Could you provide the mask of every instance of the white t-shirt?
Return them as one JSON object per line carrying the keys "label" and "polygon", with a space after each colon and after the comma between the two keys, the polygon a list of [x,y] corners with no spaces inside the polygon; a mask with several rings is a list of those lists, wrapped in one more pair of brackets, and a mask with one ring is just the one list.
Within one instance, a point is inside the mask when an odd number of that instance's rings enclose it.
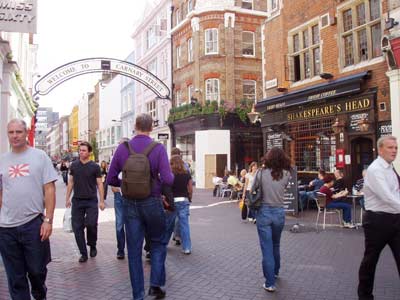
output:
{"label": "white t-shirt", "polygon": [[247,173],[245,176],[246,179],[248,179],[248,184],[246,190],[246,191],[250,191],[253,184],[253,183],[255,176],[250,173]]}
{"label": "white t-shirt", "polygon": [[44,191],[43,186],[50,182],[56,181],[58,176],[49,157],[41,150],[28,147],[26,151],[19,153],[8,152],[2,155],[0,159],[0,169],[2,200],[2,206],[0,209],[0,227],[15,227],[25,224],[44,212]]}

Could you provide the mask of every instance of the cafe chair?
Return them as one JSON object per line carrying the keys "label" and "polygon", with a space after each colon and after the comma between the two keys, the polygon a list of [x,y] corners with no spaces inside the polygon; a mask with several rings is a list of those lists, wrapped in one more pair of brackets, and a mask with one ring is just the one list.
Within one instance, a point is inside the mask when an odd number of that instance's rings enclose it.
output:
{"label": "cafe chair", "polygon": [[339,224],[342,225],[342,222],[341,211],[337,209],[332,209],[326,208],[326,196],[325,194],[320,192],[316,192],[316,196],[314,199],[316,203],[317,209],[317,210],[316,228],[318,232],[318,226],[320,215],[321,214],[323,214],[323,230],[325,230],[326,224],[326,215],[331,214],[338,214],[338,216]]}
{"label": "cafe chair", "polygon": [[220,195],[221,198],[227,197],[232,195],[232,190],[230,186],[228,185],[223,185],[225,186],[221,186]]}

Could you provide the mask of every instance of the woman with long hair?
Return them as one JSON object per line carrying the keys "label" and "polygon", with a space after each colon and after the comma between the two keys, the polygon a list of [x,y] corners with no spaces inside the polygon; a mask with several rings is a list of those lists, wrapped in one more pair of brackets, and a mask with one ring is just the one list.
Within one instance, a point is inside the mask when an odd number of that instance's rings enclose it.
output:
{"label": "woman with long hair", "polygon": [[[174,182],[172,186],[172,192],[174,199],[174,204],[178,221],[181,241],[182,247],[182,252],[187,255],[191,253],[192,249],[191,243],[189,221],[189,208],[192,197],[192,179],[190,173],[188,173],[185,167],[184,163],[182,159],[179,155],[173,155],[170,160],[171,169],[174,176]],[[168,238],[169,241],[170,234]]]}
{"label": "woman with long hair", "polygon": [[[243,192],[242,201],[244,201],[242,212],[242,219],[244,220],[248,218],[249,223],[250,222],[254,222],[256,220],[255,217],[255,212],[253,209],[249,209],[246,203],[245,204],[246,199],[249,199],[250,195],[250,191],[253,184],[254,180],[258,167],[258,163],[254,161],[250,164],[249,168],[249,172],[245,175],[245,180]],[[245,214],[244,211],[248,213]]]}
{"label": "woman with long hair", "polygon": [[276,291],[275,281],[279,274],[280,266],[280,243],[281,235],[285,222],[284,197],[284,192],[289,181],[291,168],[289,159],[282,149],[275,147],[266,153],[263,159],[263,166],[257,173],[251,191],[253,192],[261,186],[262,190],[262,203],[260,208],[256,210],[257,228],[262,254],[262,265],[265,282],[262,287],[269,292]]}

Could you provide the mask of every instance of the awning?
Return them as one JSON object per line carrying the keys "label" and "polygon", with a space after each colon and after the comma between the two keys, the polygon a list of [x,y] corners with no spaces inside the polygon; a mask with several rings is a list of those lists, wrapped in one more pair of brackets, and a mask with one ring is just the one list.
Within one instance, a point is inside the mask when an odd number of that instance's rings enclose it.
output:
{"label": "awning", "polygon": [[371,74],[371,71],[366,71],[360,73],[345,77],[325,83],[319,84],[299,90],[294,91],[286,94],[264,99],[256,104],[256,110],[261,112],[278,110],[294,106],[314,102],[312,101],[324,100],[357,93],[361,91],[361,85],[364,80],[369,78]]}

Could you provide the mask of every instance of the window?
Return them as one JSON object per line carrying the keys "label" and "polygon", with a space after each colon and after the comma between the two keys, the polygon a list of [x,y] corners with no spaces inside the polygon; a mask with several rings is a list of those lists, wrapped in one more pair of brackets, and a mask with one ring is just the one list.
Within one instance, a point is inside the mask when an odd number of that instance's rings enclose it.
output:
{"label": "window", "polygon": [[152,116],[153,120],[156,120],[156,100],[152,100],[154,101],[151,101],[146,104],[147,112],[148,114]]}
{"label": "window", "polygon": [[156,43],[157,39],[156,34],[156,26],[153,26],[153,25],[149,27],[146,33],[146,43],[147,49],[149,49],[153,47]]}
{"label": "window", "polygon": [[290,44],[289,64],[290,66],[291,80],[295,82],[317,76],[320,72],[320,44],[319,25],[314,23],[302,28],[291,34],[291,38],[289,38]]}
{"label": "window", "polygon": [[179,106],[183,104],[182,102],[182,98],[181,94],[182,95],[180,90],[177,90],[175,96],[176,94],[176,106]]}
{"label": "window", "polygon": [[338,14],[342,25],[341,42],[343,50],[342,51],[342,64],[344,67],[360,63],[360,62],[367,61],[382,55],[380,44],[382,34],[381,23],[381,18],[380,1],[376,0],[363,0],[346,7]]}
{"label": "window", "polygon": [[190,37],[187,41],[187,46],[188,58],[188,62],[192,62],[193,60],[193,39],[191,38]]}
{"label": "window", "polygon": [[205,30],[205,54],[218,54],[218,29],[214,28],[210,29]]}
{"label": "window", "polygon": [[187,87],[188,91],[188,101],[190,102],[192,97],[194,93],[194,89],[193,85],[190,85]]}
{"label": "window", "polygon": [[242,8],[247,9],[248,9],[252,10],[253,8],[253,0],[242,0]]}
{"label": "window", "polygon": [[206,82],[206,101],[217,101],[219,104],[220,99],[219,90],[219,79],[218,79],[212,78],[214,79],[207,79]]}
{"label": "window", "polygon": [[244,80],[243,83],[243,98],[249,100],[255,101],[256,97],[256,81],[252,80]]}
{"label": "window", "polygon": [[157,76],[157,59],[153,59],[147,66],[147,70],[153,74]]}
{"label": "window", "polygon": [[289,125],[288,134],[295,142],[294,151],[294,155],[298,171],[318,171],[319,169],[323,169],[328,172],[334,172],[335,166],[336,138],[332,130],[332,123],[335,121],[333,117],[319,120],[312,120],[305,122],[300,122]]}
{"label": "window", "polygon": [[181,48],[182,47],[178,46],[176,48],[176,67],[179,68],[180,68],[181,52]]}
{"label": "window", "polygon": [[189,14],[193,9],[193,0],[188,0],[187,3],[187,14]]}
{"label": "window", "polygon": [[253,32],[245,31],[243,32],[242,33],[242,54],[245,56],[254,56],[255,54],[254,47],[255,49],[254,40],[254,34]]}
{"label": "window", "polygon": [[271,9],[274,10],[278,8],[278,0],[271,0]]}
{"label": "window", "polygon": [[180,21],[180,10],[178,9],[177,8],[175,12],[176,18],[176,24],[174,25],[178,25]]}

